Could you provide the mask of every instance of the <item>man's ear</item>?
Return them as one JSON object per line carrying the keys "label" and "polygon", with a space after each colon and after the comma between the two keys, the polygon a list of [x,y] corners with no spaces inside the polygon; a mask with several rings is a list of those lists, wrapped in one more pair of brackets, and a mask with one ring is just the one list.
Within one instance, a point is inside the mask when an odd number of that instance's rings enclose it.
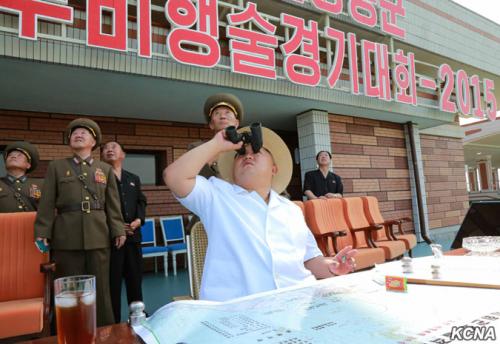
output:
{"label": "man's ear", "polygon": [[213,132],[214,129],[214,125],[212,120],[210,120],[209,124],[208,122],[209,127]]}
{"label": "man's ear", "polygon": [[275,164],[273,164],[272,171],[272,175],[275,176],[278,172],[278,166]]}
{"label": "man's ear", "polygon": [[235,127],[238,128],[240,124],[240,122],[237,118],[235,121],[236,121]]}
{"label": "man's ear", "polygon": [[31,164],[29,163],[27,163],[27,169],[25,170],[29,170],[31,168]]}

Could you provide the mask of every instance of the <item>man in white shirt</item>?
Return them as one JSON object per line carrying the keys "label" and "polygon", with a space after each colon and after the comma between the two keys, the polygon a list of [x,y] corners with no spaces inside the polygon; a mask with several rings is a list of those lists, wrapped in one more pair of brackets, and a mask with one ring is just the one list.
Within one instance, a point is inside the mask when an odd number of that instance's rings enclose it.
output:
{"label": "man in white shirt", "polygon": [[[357,252],[348,246],[333,257],[327,258],[322,256],[299,208],[290,201],[278,195],[289,183],[292,172],[292,161],[287,146],[278,135],[266,128],[262,128],[263,146],[258,152],[254,152],[250,144],[246,144],[244,154],[236,153],[243,145],[242,141],[236,144],[226,140],[224,131],[220,131],[209,141],[189,151],[167,167],[164,173],[165,182],[183,205],[199,216],[206,230],[209,243],[206,256],[201,288],[201,299],[223,301],[256,293],[285,287],[310,280],[326,278],[347,273],[354,270],[355,265],[353,257]],[[224,180],[214,177],[208,180],[197,175],[203,166],[217,155],[219,171]],[[249,132],[247,127],[238,132]]]}

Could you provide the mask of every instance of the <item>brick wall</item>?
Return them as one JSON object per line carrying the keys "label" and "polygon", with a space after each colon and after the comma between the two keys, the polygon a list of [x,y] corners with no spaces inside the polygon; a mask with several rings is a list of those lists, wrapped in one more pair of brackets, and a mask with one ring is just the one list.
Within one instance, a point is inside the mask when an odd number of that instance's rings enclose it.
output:
{"label": "brick wall", "polygon": [[[332,144],[331,148],[334,172],[342,177],[344,186],[344,196],[362,196],[367,195],[377,197],[382,214],[387,219],[406,217],[412,217],[412,207],[409,175],[406,149],[403,126],[399,124],[340,115],[329,115],[329,121]],[[411,223],[406,223],[405,230],[414,229]]]}
{"label": "brick wall", "polygon": [[437,228],[461,224],[469,206],[468,201],[468,196],[466,184],[464,154],[463,145],[460,139],[442,137],[427,135],[421,135],[421,139],[422,155],[426,185],[427,201],[429,217],[429,228]]}
{"label": "brick wall", "polygon": [[[99,117],[85,116],[93,119],[100,125],[103,135],[103,141],[112,140],[118,140],[128,152],[139,151],[155,152],[160,159],[161,170],[185,152],[188,144],[195,141],[212,137],[212,131],[205,125],[190,124],[184,123],[108,117]],[[7,145],[10,141],[25,140],[35,143],[39,150],[41,161],[37,170],[32,173],[33,177],[44,178],[49,161],[56,159],[65,158],[71,155],[69,147],[64,143],[63,134],[67,125],[71,120],[81,116],[76,116],[57,114],[0,110],[0,146]],[[143,190],[148,199],[147,215],[155,217],[169,215],[185,214],[189,212],[177,202],[167,187],[161,183],[161,185],[144,185]],[[295,165],[293,178],[288,190],[295,200],[300,198],[301,191],[300,180],[300,169]],[[296,133],[285,132],[280,132],[292,151],[298,145]],[[93,157],[99,159],[100,150],[94,150]]]}

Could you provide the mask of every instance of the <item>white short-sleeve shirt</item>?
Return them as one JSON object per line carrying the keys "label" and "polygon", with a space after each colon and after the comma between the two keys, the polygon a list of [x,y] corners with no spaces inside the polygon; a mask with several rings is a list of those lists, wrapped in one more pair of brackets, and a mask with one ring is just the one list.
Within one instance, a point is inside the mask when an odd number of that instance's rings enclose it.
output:
{"label": "white short-sleeve shirt", "polygon": [[189,195],[179,200],[184,206],[199,216],[206,230],[209,242],[205,262],[201,286],[200,298],[206,300],[223,301],[256,293],[281,288],[316,279],[304,266],[304,262],[314,257],[322,255],[312,234],[306,224],[300,208],[292,202],[271,190],[268,205],[256,191],[251,192],[212,176],[209,180],[197,175],[195,186]]}

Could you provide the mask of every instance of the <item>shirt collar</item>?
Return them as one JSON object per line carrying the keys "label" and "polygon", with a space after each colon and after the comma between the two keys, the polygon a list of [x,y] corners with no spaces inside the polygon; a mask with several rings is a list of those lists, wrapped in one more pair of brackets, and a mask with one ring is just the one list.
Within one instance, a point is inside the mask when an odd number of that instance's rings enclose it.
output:
{"label": "shirt collar", "polygon": [[[272,188],[270,191],[269,201],[268,204],[267,204],[269,208],[274,208],[274,207],[279,205],[280,203],[279,196]],[[236,184],[231,184],[235,193],[240,194],[250,194],[254,193],[261,199],[263,198],[254,191],[249,191]]]}
{"label": "shirt collar", "polygon": [[86,162],[89,166],[93,164],[94,160],[91,156],[90,156],[85,159],[83,159],[75,155],[73,158],[74,163],[78,165],[82,163],[82,162]]}
{"label": "shirt collar", "polygon": [[27,180],[27,176],[26,175],[20,176],[22,177],[17,178],[11,175],[7,175],[8,180],[12,183],[14,183],[18,180],[23,183]]}

